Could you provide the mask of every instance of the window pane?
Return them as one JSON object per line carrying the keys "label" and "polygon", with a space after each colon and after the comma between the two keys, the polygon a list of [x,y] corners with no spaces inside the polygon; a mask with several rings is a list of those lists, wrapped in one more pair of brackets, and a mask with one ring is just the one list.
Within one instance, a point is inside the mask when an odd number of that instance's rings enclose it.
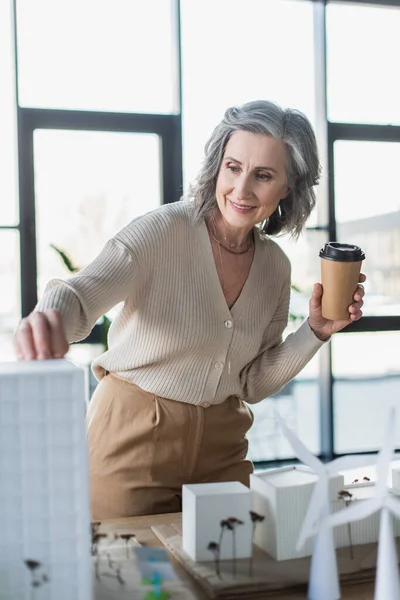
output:
{"label": "window pane", "polygon": [[334,146],[335,176],[335,204],[338,241],[360,245],[367,255],[362,270],[369,276],[366,285],[367,292],[364,309],[364,315],[398,315],[400,311],[400,193],[398,185],[398,166],[400,162],[400,143],[337,141]]}
{"label": "window pane", "polygon": [[326,232],[315,230],[305,230],[298,240],[291,240],[288,236],[273,238],[279,244],[289,258],[292,266],[292,287],[290,312],[292,317],[303,320],[308,317],[309,311],[308,303],[313,289],[314,284],[321,281],[320,272],[320,264],[319,251],[326,241]]}
{"label": "window pane", "polygon": [[64,277],[69,274],[58,254],[50,245],[55,245],[68,255],[76,267],[82,268],[96,256],[109,238],[134,218],[161,205],[160,146],[159,136],[152,134],[142,134],[76,131],[36,130],[34,136],[35,186],[37,228],[39,296],[43,291],[46,283],[51,277]]}
{"label": "window pane", "polygon": [[[360,333],[337,335],[332,338],[332,350],[333,374],[335,378],[334,391],[335,452],[342,453],[376,450],[381,447],[390,407],[398,402],[400,395],[400,368],[399,357],[400,332],[378,332],[374,333]],[[397,420],[397,444],[400,448],[400,420]]]}
{"label": "window pane", "polygon": [[15,98],[15,84],[12,35],[11,0],[0,2],[0,79],[1,83],[0,104],[0,154],[1,158],[0,165],[0,196],[1,200],[0,225],[16,225],[18,220],[17,201],[17,178],[16,121]]}
{"label": "window pane", "polygon": [[253,425],[248,434],[249,444],[248,459],[255,461],[263,461],[290,458],[294,457],[293,450],[282,433],[279,426],[275,421],[274,410],[278,411],[283,417],[290,428],[294,430],[312,452],[319,454],[320,450],[319,425],[319,395],[318,372],[318,356],[316,356],[296,378],[286,386],[276,395],[250,407],[255,417]]}
{"label": "window pane", "polygon": [[11,360],[15,358],[13,347],[13,335],[21,314],[20,301],[20,284],[19,235],[18,231],[4,230],[0,232],[0,288],[1,292],[0,297],[0,362]]}
{"label": "window pane", "polygon": [[[312,2],[284,0],[247,0],[244,6],[242,0],[204,0],[197,2],[181,0],[182,42],[183,132],[185,186],[194,179],[202,161],[204,144],[214,128],[221,119],[226,108],[232,105],[260,99],[272,100],[282,105],[302,110],[314,122],[314,71]],[[289,40],[291,48],[295,48],[296,62],[302,68],[293,68],[293,51],[287,51]]]}
{"label": "window pane", "polygon": [[400,8],[363,6],[329,3],[327,7],[327,41],[328,115],[330,121],[385,124],[400,124],[400,90],[398,74],[399,70],[400,42]]}
{"label": "window pane", "polygon": [[[254,424],[248,435],[249,441],[249,457],[255,461],[280,459],[293,457],[293,451],[275,423],[273,413],[274,409],[278,410],[309,448],[316,453],[320,453],[319,414],[320,391],[319,386],[319,366],[320,356],[318,353],[295,379],[275,396],[251,407],[255,416]],[[287,236],[275,240],[287,254],[292,263],[292,285],[289,324],[285,335],[297,329],[309,314],[308,304],[314,283],[320,281],[320,260],[318,254],[320,249],[326,240],[326,232],[306,230],[297,242],[289,240]]]}
{"label": "window pane", "polygon": [[166,0],[108,0],[101,2],[94,0],[18,0],[18,35],[20,104],[25,106],[66,109],[97,110],[122,112],[173,113],[177,108],[174,104],[174,93],[172,27],[171,1]]}

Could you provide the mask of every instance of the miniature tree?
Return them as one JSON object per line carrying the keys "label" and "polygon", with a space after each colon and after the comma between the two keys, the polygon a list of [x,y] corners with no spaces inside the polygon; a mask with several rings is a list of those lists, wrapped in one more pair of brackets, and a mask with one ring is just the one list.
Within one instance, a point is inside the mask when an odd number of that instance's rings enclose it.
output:
{"label": "miniature tree", "polygon": [[218,544],[219,552],[221,552],[223,536],[226,529],[228,530],[232,530],[232,527],[229,521],[230,520],[225,519],[220,521],[220,535]]}
{"label": "miniature tree", "polygon": [[257,524],[263,521],[264,521],[265,517],[261,515],[260,515],[254,511],[249,511],[251,520],[252,522],[252,545],[251,556],[249,562],[249,576],[252,576],[253,572],[253,562],[254,548],[254,544],[255,532]]}
{"label": "miniature tree", "polygon": [[[347,490],[340,490],[338,493],[338,499],[344,501],[346,507],[348,507],[351,501],[352,501],[353,495]],[[350,557],[353,561],[354,556],[353,549],[352,539],[351,526],[351,522],[347,523],[349,542],[350,553]]]}
{"label": "miniature tree", "polygon": [[126,549],[126,558],[129,558],[129,548],[128,543],[130,539],[135,538],[135,535],[133,534],[119,534],[118,537],[123,540],[125,541]]}
{"label": "miniature tree", "polygon": [[44,574],[43,573],[42,577],[39,576],[38,571],[42,565],[40,562],[32,559],[27,559],[24,561],[26,566],[29,570],[31,574],[31,589],[32,587],[31,594],[32,600],[36,599],[35,598],[35,589],[40,587],[49,581],[48,575]]}
{"label": "miniature tree", "polygon": [[100,580],[99,571],[99,544],[101,540],[107,538],[107,534],[98,533],[97,530],[96,530],[92,538],[92,555],[96,558],[95,565],[95,570],[96,578]]}
{"label": "miniature tree", "polygon": [[99,521],[98,521],[91,522],[91,526],[90,524],[91,530],[91,537],[92,551],[92,556],[94,553],[95,547],[94,549],[95,542],[94,542],[96,534],[99,532],[99,529],[101,525],[101,522]]}
{"label": "miniature tree", "polygon": [[236,526],[245,524],[244,523],[244,522],[234,517],[229,517],[226,521],[230,524],[229,528],[232,532],[232,573],[235,578],[236,572],[236,535],[235,537],[236,530]]}
{"label": "miniature tree", "polygon": [[217,577],[221,577],[220,570],[219,557],[220,559],[220,548],[218,543],[213,541],[210,541],[207,547],[214,555],[215,567]]}
{"label": "miniature tree", "polygon": [[220,570],[219,565],[222,542],[225,530],[228,530],[232,532],[232,568],[233,576],[237,575],[236,574],[236,539],[235,532],[236,526],[244,524],[241,520],[234,517],[230,517],[220,521],[220,533],[219,542],[210,542],[207,548],[214,553],[215,559],[216,568],[216,572],[220,577]]}

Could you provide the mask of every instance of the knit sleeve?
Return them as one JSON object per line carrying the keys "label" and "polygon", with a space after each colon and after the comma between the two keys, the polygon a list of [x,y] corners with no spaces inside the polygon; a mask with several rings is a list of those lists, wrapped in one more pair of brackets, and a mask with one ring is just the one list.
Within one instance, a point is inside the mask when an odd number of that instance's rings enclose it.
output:
{"label": "knit sleeve", "polygon": [[70,343],[84,339],[90,332],[96,322],[100,317],[114,306],[127,298],[133,286],[137,282],[138,270],[131,252],[115,238],[107,243],[102,251],[94,261],[75,275],[64,280],[60,279],[52,279],[47,285],[43,296],[35,308],[36,312],[51,309],[59,310],[62,316],[67,339]]}
{"label": "knit sleeve", "polygon": [[316,337],[306,321],[301,325],[297,331],[291,334],[283,342],[283,333],[287,325],[290,295],[290,282],[284,284],[279,304],[266,334],[266,341],[257,357],[243,369],[240,376],[244,392],[242,399],[251,404],[256,403],[276,393],[302,370],[324,343]]}

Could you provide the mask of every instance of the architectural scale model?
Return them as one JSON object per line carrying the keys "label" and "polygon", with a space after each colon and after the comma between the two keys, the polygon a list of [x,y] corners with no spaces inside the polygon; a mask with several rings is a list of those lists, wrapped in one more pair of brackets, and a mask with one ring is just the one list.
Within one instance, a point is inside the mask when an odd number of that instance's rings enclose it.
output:
{"label": "architectural scale model", "polygon": [[[340,600],[339,571],[346,581],[352,572],[355,581],[366,569],[364,553],[370,544],[376,545],[367,551],[370,558],[374,553],[378,542],[377,571],[375,593],[376,600],[400,600],[400,583],[397,554],[394,539],[400,530],[400,494],[398,488],[397,473],[393,473],[393,490],[388,487],[389,473],[394,454],[395,413],[393,409],[388,416],[387,430],[378,456],[357,454],[340,457],[329,463],[324,463],[314,456],[278,415],[277,420],[295,455],[304,465],[271,470],[251,476],[251,503],[252,540],[266,552],[251,554],[246,572],[245,561],[236,562],[236,558],[245,557],[240,544],[236,545],[237,553],[231,561],[224,551],[223,543],[227,538],[224,534],[226,524],[240,523],[239,527],[227,528],[236,534],[248,522],[247,509],[238,497],[234,482],[183,487],[183,534],[181,543],[176,535],[177,527],[158,528],[158,535],[189,570],[214,594],[231,592],[237,581],[235,590],[238,596],[265,585],[266,590],[278,571],[281,560],[312,555],[306,573],[299,574],[306,563],[299,560],[299,572],[294,569],[302,583],[308,582],[308,600]],[[349,485],[345,484],[347,472],[362,471],[371,464],[377,470],[373,481],[368,477],[357,478]],[[269,569],[269,578],[260,579],[260,564]],[[213,561],[215,572],[197,561]],[[348,546],[349,551],[339,553],[339,563],[336,550]],[[228,537],[234,548],[235,540],[233,535]],[[367,570],[375,568],[372,562]],[[280,581],[286,579],[283,571]],[[271,561],[276,565],[271,571]]]}
{"label": "architectural scale model", "polygon": [[[234,551],[236,558],[250,558],[252,551],[252,523],[250,515],[253,502],[252,494],[249,488],[238,482],[221,482],[189,485],[183,485],[182,504],[182,528],[183,550],[195,561],[205,561],[214,560],[209,548],[210,543],[218,544],[221,559],[232,559]],[[224,523],[232,517],[236,519],[234,523],[226,523],[226,527],[231,535],[224,535]],[[231,540],[234,534],[235,539]]]}
{"label": "architectural scale model", "polygon": [[[296,545],[317,477],[309,468],[302,465],[295,465],[251,474],[251,487],[254,496],[253,501],[254,510],[265,517],[265,521],[258,525],[254,542],[276,560],[285,560],[312,555],[313,541],[308,539],[301,550],[296,550]],[[329,500],[331,512],[336,512],[355,503],[362,503],[372,498],[375,494],[375,481],[363,482],[345,485],[343,473],[331,477],[329,483]],[[380,521],[379,514],[375,513],[351,524],[351,529],[343,526],[334,529],[335,548],[338,548],[378,542]],[[393,528],[395,536],[400,536],[400,520],[393,516]],[[395,496],[400,496],[400,489],[394,489],[389,492]]]}
{"label": "architectural scale model", "polygon": [[92,600],[92,564],[90,542],[90,513],[85,419],[86,403],[86,375],[84,370],[65,360],[43,360],[0,364],[0,597],[4,600]]}
{"label": "architectural scale model", "polygon": [[[265,520],[259,524],[255,536],[255,543],[276,560],[287,560],[311,555],[313,550],[313,540],[308,540],[301,549],[297,550],[296,546],[307,509],[318,478],[309,468],[301,465],[296,465],[266,471],[251,475],[250,483],[253,494],[253,508],[259,514],[265,516]],[[337,474],[329,479],[329,502],[336,505],[339,492],[344,488],[344,476]],[[340,539],[343,528],[339,531],[335,532],[337,545],[344,545],[345,539]]]}
{"label": "architectural scale model", "polygon": [[393,408],[390,412],[387,429],[382,448],[379,453],[376,461],[377,471],[377,480],[375,488],[375,494],[369,499],[361,503],[356,503],[348,508],[329,516],[326,520],[325,527],[331,527],[355,522],[376,513],[380,515],[378,554],[375,587],[375,600],[398,600],[400,596],[400,583],[397,551],[395,546],[392,519],[392,515],[400,519],[400,500],[390,492],[387,483],[390,470],[390,464],[394,457],[395,443],[395,412]]}

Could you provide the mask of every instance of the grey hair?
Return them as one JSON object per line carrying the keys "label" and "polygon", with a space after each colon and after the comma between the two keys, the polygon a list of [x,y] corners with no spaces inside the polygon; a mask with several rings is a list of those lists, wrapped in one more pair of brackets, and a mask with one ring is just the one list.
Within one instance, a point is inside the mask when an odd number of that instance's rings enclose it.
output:
{"label": "grey hair", "polygon": [[226,146],[233,133],[237,131],[246,131],[251,133],[268,135],[285,143],[287,156],[287,177],[290,193],[280,201],[278,208],[272,214],[260,227],[263,234],[274,235],[287,233],[296,239],[300,234],[315,205],[315,193],[313,187],[318,184],[321,170],[315,134],[309,120],[302,112],[292,109],[283,109],[274,103],[267,101],[254,101],[242,105],[228,108],[222,120],[217,126],[205,146],[205,155],[203,163],[196,180],[190,187],[185,197],[195,200],[195,212],[197,221],[205,218],[213,212],[217,206],[216,195],[216,184]]}

